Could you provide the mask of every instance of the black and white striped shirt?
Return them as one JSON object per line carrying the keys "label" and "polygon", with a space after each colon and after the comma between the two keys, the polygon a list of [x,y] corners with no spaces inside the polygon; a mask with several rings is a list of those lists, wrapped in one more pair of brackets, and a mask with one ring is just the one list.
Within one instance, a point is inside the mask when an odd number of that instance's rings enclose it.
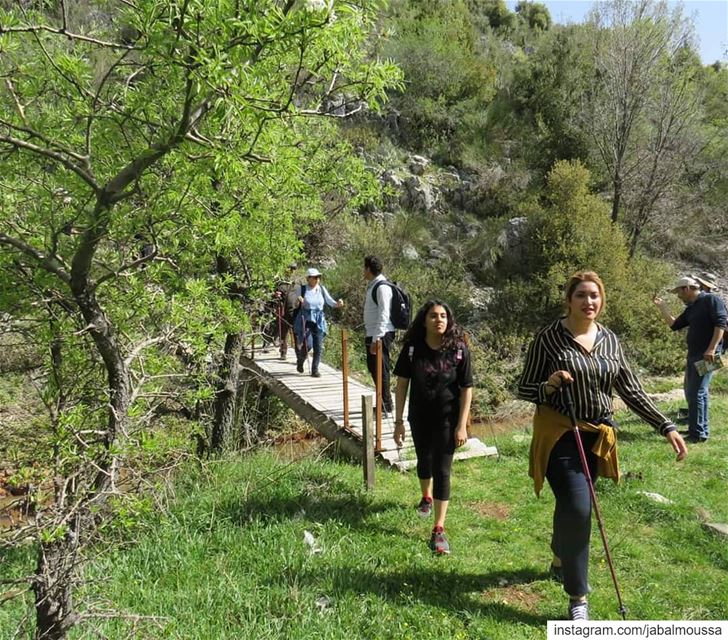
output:
{"label": "black and white striped shirt", "polygon": [[613,413],[612,398],[614,389],[634,412],[663,435],[676,428],[657,408],[647,395],[629,365],[616,335],[604,326],[598,324],[598,332],[592,351],[588,352],[577,342],[561,321],[557,321],[538,331],[528,350],[524,368],[518,389],[518,397],[537,404],[548,404],[564,415],[568,415],[568,410],[562,394],[557,392],[547,396],[545,386],[549,376],[557,370],[566,370],[575,378],[572,387],[576,419],[594,423],[610,419]]}

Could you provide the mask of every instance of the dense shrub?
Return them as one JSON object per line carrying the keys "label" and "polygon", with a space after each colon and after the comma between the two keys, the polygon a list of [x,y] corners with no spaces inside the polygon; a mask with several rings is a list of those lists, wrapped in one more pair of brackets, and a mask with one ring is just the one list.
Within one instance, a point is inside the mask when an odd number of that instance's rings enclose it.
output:
{"label": "dense shrub", "polygon": [[489,308],[489,316],[497,334],[503,336],[521,335],[527,340],[534,331],[561,314],[564,306],[563,287],[570,275],[577,270],[593,270],[600,274],[606,286],[607,303],[601,320],[624,338],[636,362],[654,371],[665,372],[674,370],[679,358],[679,351],[651,301],[654,294],[662,290],[671,277],[669,270],[659,262],[640,257],[629,260],[625,237],[620,228],[611,222],[607,204],[589,190],[589,171],[579,162],[556,162],[548,176],[543,209],[530,217],[523,240],[525,247],[525,258],[509,265],[510,273],[501,273],[500,277],[506,283],[496,292],[495,303]]}
{"label": "dense shrub", "polygon": [[428,3],[417,0],[403,0],[393,4],[391,23],[397,37],[387,44],[384,53],[394,59],[404,72],[406,91],[393,97],[393,107],[401,113],[399,128],[400,138],[405,145],[425,152],[436,157],[443,163],[456,163],[475,127],[479,127],[483,109],[492,99],[496,92],[497,70],[490,60],[482,54],[480,38],[467,5],[463,0],[445,0],[435,3]]}

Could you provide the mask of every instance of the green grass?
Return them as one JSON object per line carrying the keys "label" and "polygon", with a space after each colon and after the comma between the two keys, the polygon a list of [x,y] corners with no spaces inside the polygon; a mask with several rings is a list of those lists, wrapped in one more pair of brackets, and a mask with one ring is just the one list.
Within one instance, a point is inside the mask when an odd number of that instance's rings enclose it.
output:
{"label": "green grass", "polygon": [[[77,599],[87,605],[155,619],[90,620],[72,634],[72,638],[276,639],[405,639],[486,638],[490,640],[544,639],[546,620],[564,617],[565,597],[559,586],[546,578],[553,499],[548,487],[537,500],[527,473],[528,438],[521,432],[499,435],[500,458],[455,463],[448,531],[454,553],[449,557],[433,557],[426,546],[431,523],[418,519],[413,508],[418,499],[416,476],[377,469],[377,488],[371,495],[363,492],[360,468],[343,462],[308,458],[288,466],[271,452],[211,464],[205,473],[188,470],[178,478],[170,509],[140,522],[131,537],[104,550],[87,568],[88,583]],[[597,488],[629,619],[728,619],[728,544],[703,529],[700,514],[712,521],[728,522],[725,490],[728,468],[728,398],[722,396],[712,401],[713,436],[709,444],[692,446],[687,460],[677,464],[668,445],[645,425],[627,414],[621,416],[620,453],[622,470],[630,475],[619,485],[601,479]],[[594,619],[619,619],[611,581],[595,525],[592,539],[591,608]],[[18,601],[0,608],[0,638],[10,637],[24,610]],[[33,565],[28,552],[5,558],[9,576]],[[657,492],[675,501],[672,505],[655,504],[637,491]],[[304,531],[312,532],[322,552],[313,554],[304,542]]]}

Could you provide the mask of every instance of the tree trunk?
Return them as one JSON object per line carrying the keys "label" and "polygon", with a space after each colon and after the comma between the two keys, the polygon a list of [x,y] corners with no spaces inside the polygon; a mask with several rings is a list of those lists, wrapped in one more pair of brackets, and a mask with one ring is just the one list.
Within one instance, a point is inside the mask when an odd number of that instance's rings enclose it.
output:
{"label": "tree trunk", "polygon": [[107,374],[109,399],[107,421],[103,439],[103,451],[95,461],[98,470],[94,486],[95,494],[103,492],[109,484],[113,484],[114,480],[112,476],[114,469],[112,447],[119,433],[125,433],[131,396],[131,387],[129,367],[124,359],[116,337],[114,328],[96,299],[95,295],[85,288],[80,291],[74,291],[76,301],[85,321],[90,328],[90,333],[104,364]]}
{"label": "tree trunk", "polygon": [[75,529],[65,534],[61,539],[50,542],[40,542],[36,572],[33,587],[35,598],[36,623],[35,640],[64,640],[69,630],[76,624],[78,617],[74,610],[72,595],[74,584],[78,533]]}
{"label": "tree trunk", "polygon": [[622,192],[622,185],[621,176],[618,174],[614,176],[613,187],[613,199],[611,217],[612,223],[617,223]]}
{"label": "tree trunk", "polygon": [[[79,618],[75,611],[72,595],[76,585],[79,560],[77,556],[81,533],[81,522],[85,519],[89,502],[93,500],[98,507],[109,484],[113,485],[116,468],[113,446],[119,434],[126,433],[131,386],[129,369],[116,339],[114,329],[89,287],[76,285],[74,296],[106,369],[108,384],[108,412],[100,450],[86,449],[81,444],[80,456],[89,458],[79,476],[86,476],[89,481],[78,484],[76,479],[62,492],[60,483],[56,484],[56,513],[63,515],[74,509],[76,513],[64,533],[58,533],[52,524],[48,528],[54,540],[40,542],[33,588],[35,596],[36,640],[63,640]],[[55,352],[54,357],[57,362],[60,354]]]}
{"label": "tree trunk", "polygon": [[238,384],[240,373],[240,359],[242,351],[244,336],[243,331],[236,334],[228,334],[226,338],[223,359],[220,366],[214,408],[214,415],[210,443],[211,450],[218,453],[230,448],[234,429],[238,392]]}

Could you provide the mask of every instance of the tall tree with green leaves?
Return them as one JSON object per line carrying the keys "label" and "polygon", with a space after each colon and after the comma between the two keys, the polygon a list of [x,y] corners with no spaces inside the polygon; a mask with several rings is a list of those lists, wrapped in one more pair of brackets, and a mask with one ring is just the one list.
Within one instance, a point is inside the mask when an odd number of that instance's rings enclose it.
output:
{"label": "tall tree with green leaves", "polygon": [[[127,456],[152,436],[156,400],[168,392],[170,376],[187,376],[189,364],[204,379],[205,352],[216,342],[249,326],[249,314],[281,268],[299,250],[299,233],[310,220],[322,214],[330,194],[345,193],[353,201],[372,198],[373,182],[326,121],[378,105],[398,76],[392,64],[368,58],[367,42],[381,3],[368,1],[228,0],[117,0],[93,2],[63,0],[52,7],[32,2],[0,5],[0,143],[2,204],[0,210],[0,282],[5,312],[40,344],[42,396],[49,412],[51,501],[37,516],[38,562],[32,581],[36,612],[36,638],[61,639],[82,618],[73,601],[73,589],[92,513],[103,514],[118,493],[119,470]],[[209,398],[210,384],[193,387]]]}
{"label": "tall tree with green leaves", "polygon": [[546,30],[550,28],[552,23],[551,17],[548,8],[545,4],[526,0],[521,0],[516,7],[516,13],[528,24],[529,28],[534,29]]}

